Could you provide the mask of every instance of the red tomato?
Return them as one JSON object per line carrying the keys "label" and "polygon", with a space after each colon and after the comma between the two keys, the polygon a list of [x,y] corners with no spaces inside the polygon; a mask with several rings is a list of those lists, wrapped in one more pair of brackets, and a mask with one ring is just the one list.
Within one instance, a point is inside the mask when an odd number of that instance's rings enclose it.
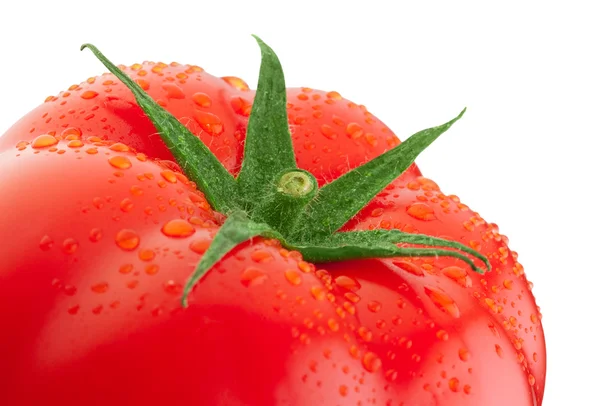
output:
{"label": "red tomato", "polygon": [[[300,254],[283,249],[276,240],[258,239],[245,243],[226,256],[192,291],[189,308],[180,307],[182,288],[222,223],[224,216],[212,210],[200,192],[169,161],[172,157],[124,85],[108,74],[70,88],[26,115],[0,139],[0,167],[5,175],[0,202],[0,349],[0,404],[15,405],[172,405],[369,405],[540,405],[545,379],[545,346],[540,316],[522,267],[495,225],[486,222],[454,196],[444,194],[413,165],[345,226],[344,230],[393,228],[447,238],[470,246],[489,257],[493,270],[483,275],[474,274],[465,264],[453,258],[377,259],[314,265],[303,261]],[[144,63],[126,69],[158,101],[204,141],[232,174],[239,170],[246,126],[253,94],[239,78],[216,79],[195,66]],[[298,166],[311,171],[322,185],[399,143],[392,132],[364,108],[331,93],[307,89],[288,89],[288,111]]]}

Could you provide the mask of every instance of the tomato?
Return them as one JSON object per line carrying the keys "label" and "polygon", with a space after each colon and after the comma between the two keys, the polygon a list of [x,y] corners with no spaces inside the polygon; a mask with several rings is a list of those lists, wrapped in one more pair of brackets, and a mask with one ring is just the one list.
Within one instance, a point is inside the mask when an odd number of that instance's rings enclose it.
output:
{"label": "tomato", "polygon": [[[87,80],[48,100],[16,123],[0,140],[0,168],[5,175],[0,206],[0,338],[0,403],[10,405],[196,404],[201,405],[346,405],[365,404],[414,405],[541,405],[544,388],[546,353],[540,314],[516,252],[509,250],[507,238],[453,195],[443,194],[435,182],[422,176],[414,164],[346,224],[341,231],[393,229],[445,238],[471,247],[490,259],[491,271],[480,276],[455,257],[376,258],[312,264],[276,239],[256,238],[238,245],[211,269],[189,294],[189,307],[180,306],[184,285],[226,222],[225,214],[214,211],[201,191],[183,173],[128,89],[110,73]],[[205,143],[230,173],[237,174],[241,165],[248,118],[255,95],[239,78],[215,78],[194,65],[147,63],[121,68]],[[400,144],[392,131],[363,107],[332,93],[304,88],[287,90],[288,120],[298,167],[311,172],[322,186]]]}

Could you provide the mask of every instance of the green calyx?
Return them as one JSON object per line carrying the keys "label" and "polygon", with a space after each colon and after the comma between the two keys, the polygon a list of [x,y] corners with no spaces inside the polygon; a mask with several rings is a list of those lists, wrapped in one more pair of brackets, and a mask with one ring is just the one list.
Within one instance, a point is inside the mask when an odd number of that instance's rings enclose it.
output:
{"label": "green calyx", "polygon": [[228,216],[183,289],[182,305],[187,306],[190,291],[211,268],[236,246],[255,237],[276,238],[286,248],[301,252],[305,260],[317,263],[358,259],[392,257],[453,257],[462,260],[475,272],[484,273],[470,257],[483,262],[486,269],[490,270],[490,264],[486,257],[463,244],[426,235],[405,233],[398,230],[382,230],[339,232],[340,228],[351,219],[379,193],[406,170],[420,153],[463,116],[464,110],[454,119],[442,125],[418,132],[394,148],[320,188],[312,174],[297,167],[288,122],[285,80],[280,62],[274,51],[256,36],[262,54],[262,60],[257,90],[250,117],[244,147],[244,158],[237,178],[233,177],[205,145],[173,116],[159,105],[136,83],[110,61],[93,45],[85,44],[80,49],[89,48],[106,67],[131,90],[140,106],[153,123],[164,141],[187,176],[196,183],[214,209]]}

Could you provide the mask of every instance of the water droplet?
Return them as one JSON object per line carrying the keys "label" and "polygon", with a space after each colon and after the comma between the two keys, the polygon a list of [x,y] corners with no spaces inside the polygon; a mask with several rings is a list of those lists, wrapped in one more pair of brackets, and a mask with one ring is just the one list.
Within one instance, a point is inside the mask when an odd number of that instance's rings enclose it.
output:
{"label": "water droplet", "polygon": [[233,97],[230,102],[232,108],[235,113],[245,117],[249,117],[251,113],[252,107],[252,103],[247,100],[241,97]]}
{"label": "water droplet", "polygon": [[71,238],[68,238],[63,241],[63,251],[67,254],[72,254],[76,251],[79,246],[79,244],[75,239]]}
{"label": "water droplet", "polygon": [[393,369],[390,369],[385,372],[385,377],[388,381],[392,382],[396,380],[398,375],[398,373],[397,371]]}
{"label": "water droplet", "polygon": [[468,350],[463,348],[462,348],[458,350],[459,359],[466,362],[470,357],[470,354]]}
{"label": "water droplet", "polygon": [[441,270],[444,275],[463,287],[472,287],[472,280],[468,274],[467,271],[460,267],[456,266],[450,266]]}
{"label": "water droplet", "polygon": [[47,251],[51,249],[54,243],[54,242],[48,235],[44,235],[40,241],[39,246],[43,251]]}
{"label": "water droplet", "polygon": [[174,83],[172,83],[168,82],[161,85],[162,89],[166,91],[167,95],[167,98],[172,99],[183,99],[185,98],[185,94],[179,86]]}
{"label": "water droplet", "polygon": [[121,211],[126,212],[128,212],[132,210],[134,206],[134,205],[133,201],[129,198],[126,198],[121,201],[119,206],[120,206]]}
{"label": "water droplet", "polygon": [[351,291],[355,291],[359,290],[361,286],[360,286],[359,282],[354,279],[347,276],[342,275],[335,278],[335,283],[339,286]]}
{"label": "water droplet", "polygon": [[335,319],[331,318],[330,318],[327,323],[331,331],[335,332],[339,330],[339,324]]}
{"label": "water droplet", "polygon": [[203,130],[213,136],[217,136],[223,133],[224,129],[223,123],[219,117],[211,113],[196,110],[193,115],[193,116]]}
{"label": "water droplet", "polygon": [[302,282],[302,278],[299,272],[295,270],[291,269],[290,270],[286,270],[284,274],[287,281],[291,284],[295,286],[299,286]]}
{"label": "water droplet", "polygon": [[332,140],[337,138],[337,134],[333,129],[332,127],[326,124],[322,124],[320,128],[322,134],[327,138]]}
{"label": "water droplet", "polygon": [[96,315],[98,315],[102,312],[103,308],[103,306],[101,305],[95,306],[97,307],[92,308],[92,313]]}
{"label": "water droplet", "polygon": [[372,339],[373,335],[371,331],[367,328],[363,326],[361,326],[357,331],[358,334],[360,338],[361,338],[365,341],[370,342]]}
{"label": "water droplet", "polygon": [[344,295],[345,298],[349,301],[353,303],[358,303],[361,299],[361,297],[355,293],[353,292],[346,292]]}
{"label": "water droplet", "polygon": [[133,269],[133,265],[131,264],[124,264],[119,268],[119,272],[122,274],[127,274],[131,273]]}
{"label": "water droplet", "polygon": [[67,311],[70,315],[76,315],[78,312],[80,308],[80,306],[79,305],[75,305],[68,308]]}
{"label": "water droplet", "polygon": [[138,247],[140,242],[140,238],[134,230],[128,229],[123,229],[118,232],[115,239],[117,245],[124,250],[130,251],[134,250]]}
{"label": "water droplet", "polygon": [[436,336],[439,340],[443,341],[447,341],[449,339],[449,335],[448,332],[442,329],[436,332]]}
{"label": "water droplet", "polygon": [[423,276],[424,274],[423,270],[421,268],[414,264],[406,261],[399,260],[397,261],[393,261],[392,263],[396,266],[405,271],[411,274],[418,276]]}
{"label": "water droplet", "polygon": [[130,151],[130,148],[126,145],[122,143],[118,142],[116,142],[109,147],[110,150],[117,152],[126,152]]}
{"label": "water droplet", "polygon": [[312,286],[310,290],[313,297],[317,300],[324,300],[326,296],[326,292],[325,291],[322,287],[318,286]]}
{"label": "water droplet", "polygon": [[147,266],[146,266],[145,270],[144,270],[146,274],[151,275],[155,275],[159,270],[159,266],[155,264],[151,264]]}
{"label": "water droplet", "polygon": [[503,285],[506,289],[511,290],[512,290],[513,282],[512,280],[506,279],[503,281]]}
{"label": "water droplet", "polygon": [[497,354],[500,358],[503,358],[503,351],[501,346],[497,344],[495,344],[495,350]]}
{"label": "water droplet", "polygon": [[374,372],[378,371],[381,367],[382,366],[382,362],[380,358],[374,353],[372,352],[366,352],[363,357],[362,362],[362,363],[366,370],[370,372]]}
{"label": "water droplet", "polygon": [[370,311],[375,313],[381,310],[382,306],[382,305],[380,302],[376,301],[372,301],[368,303],[368,308]]}
{"label": "water droplet", "polygon": [[342,397],[343,397],[347,396],[348,392],[348,387],[345,385],[340,385],[339,388],[339,392]]}
{"label": "water droplet", "polygon": [[249,267],[242,272],[240,280],[243,285],[247,287],[255,286],[263,284],[267,279],[268,277],[266,273],[260,269],[251,267]]}
{"label": "water droplet", "polygon": [[460,312],[458,307],[455,301],[449,296],[444,292],[437,288],[426,286],[425,285],[424,290],[426,294],[439,309],[447,313],[453,317],[456,318],[460,317]]}
{"label": "water droplet", "polygon": [[336,91],[331,91],[325,94],[328,99],[335,100],[342,100],[342,96]]}
{"label": "water droplet", "polygon": [[65,285],[63,290],[66,295],[71,296],[75,295],[77,291],[77,289],[75,286],[71,285]]}
{"label": "water droplet", "polygon": [[198,254],[203,254],[209,247],[212,241],[208,240],[196,240],[191,242],[189,248],[194,252]]}
{"label": "water droplet", "polygon": [[98,93],[94,91],[90,90],[88,90],[81,93],[80,97],[87,100],[90,99],[92,99],[98,96]]}
{"label": "water droplet", "polygon": [[534,386],[536,381],[535,377],[531,374],[530,373],[528,377],[528,381],[530,385],[530,386]]}
{"label": "water droplet", "polygon": [[247,83],[241,79],[237,77],[230,76],[226,76],[221,78],[223,80],[230,85],[237,89],[242,91],[246,91],[250,89]]}
{"label": "water droplet", "polygon": [[108,283],[104,282],[100,282],[91,286],[91,289],[93,292],[101,294],[107,292],[109,287]]}
{"label": "water droplet", "polygon": [[420,202],[418,203],[413,203],[406,208],[407,213],[412,217],[419,220],[428,221],[435,220],[436,218],[434,211],[429,205],[425,203]]}
{"label": "water droplet", "polygon": [[153,250],[149,249],[143,249],[139,251],[138,256],[142,261],[150,261],[154,259],[155,257],[155,253]]}
{"label": "water droplet", "polygon": [[192,99],[195,104],[201,107],[209,107],[212,105],[212,101],[210,97],[206,94],[201,92],[197,92],[192,95]]}
{"label": "water droplet", "polygon": [[460,391],[459,390],[459,381],[457,378],[453,377],[448,382],[449,387],[451,391],[456,392]]}
{"label": "water droplet", "polygon": [[188,222],[184,220],[180,219],[176,219],[168,222],[163,226],[161,230],[166,236],[179,238],[183,238],[188,237],[195,233],[195,228]]}
{"label": "water droplet", "polygon": [[169,170],[165,170],[160,173],[163,178],[168,182],[173,183],[177,183],[177,177],[175,173],[173,171]]}
{"label": "water droplet", "polygon": [[52,146],[57,144],[58,142],[57,138],[49,134],[45,134],[37,137],[32,141],[31,146],[36,149],[38,149]]}
{"label": "water droplet", "polygon": [[164,287],[165,292],[171,294],[175,295],[179,295],[183,290],[183,289],[182,285],[172,280],[167,280],[169,281],[165,282]]}
{"label": "water droplet", "polygon": [[81,140],[77,139],[76,140],[72,140],[68,142],[67,146],[70,148],[79,148],[83,146],[84,144]]}
{"label": "water droplet", "polygon": [[110,165],[118,169],[127,169],[131,167],[132,165],[131,161],[127,157],[123,156],[113,156],[108,160],[110,164]]}
{"label": "water droplet", "polygon": [[347,125],[346,130],[346,134],[352,139],[357,139],[361,137],[364,133],[364,132],[363,128],[358,124],[353,122]]}

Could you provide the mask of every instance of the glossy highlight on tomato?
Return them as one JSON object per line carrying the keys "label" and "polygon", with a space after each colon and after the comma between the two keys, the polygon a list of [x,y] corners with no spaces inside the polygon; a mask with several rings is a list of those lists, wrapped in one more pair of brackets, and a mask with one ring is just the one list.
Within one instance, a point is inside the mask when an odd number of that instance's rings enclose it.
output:
{"label": "glossy highlight on tomato", "polygon": [[[0,168],[4,174],[0,204],[0,350],[0,405],[188,404],[193,405],[445,405],[528,406],[541,404],[545,385],[546,355],[541,317],[523,268],[496,224],[488,222],[454,195],[445,193],[413,164],[372,199],[339,231],[398,230],[408,234],[422,234],[458,242],[487,257],[492,270],[480,275],[455,256],[382,257],[314,263],[276,238],[254,237],[234,247],[192,287],[186,308],[180,303],[187,282],[227,221],[227,214],[216,211],[167,146],[130,91],[115,75],[108,73],[87,80],[53,96],[15,123],[0,139]],[[203,142],[233,176],[240,172],[249,120],[257,93],[236,77],[215,78],[196,65],[145,62],[119,68]],[[363,106],[345,99],[337,92],[303,88],[287,89],[287,121],[298,168],[311,172],[320,188],[402,144],[392,131]]]}

